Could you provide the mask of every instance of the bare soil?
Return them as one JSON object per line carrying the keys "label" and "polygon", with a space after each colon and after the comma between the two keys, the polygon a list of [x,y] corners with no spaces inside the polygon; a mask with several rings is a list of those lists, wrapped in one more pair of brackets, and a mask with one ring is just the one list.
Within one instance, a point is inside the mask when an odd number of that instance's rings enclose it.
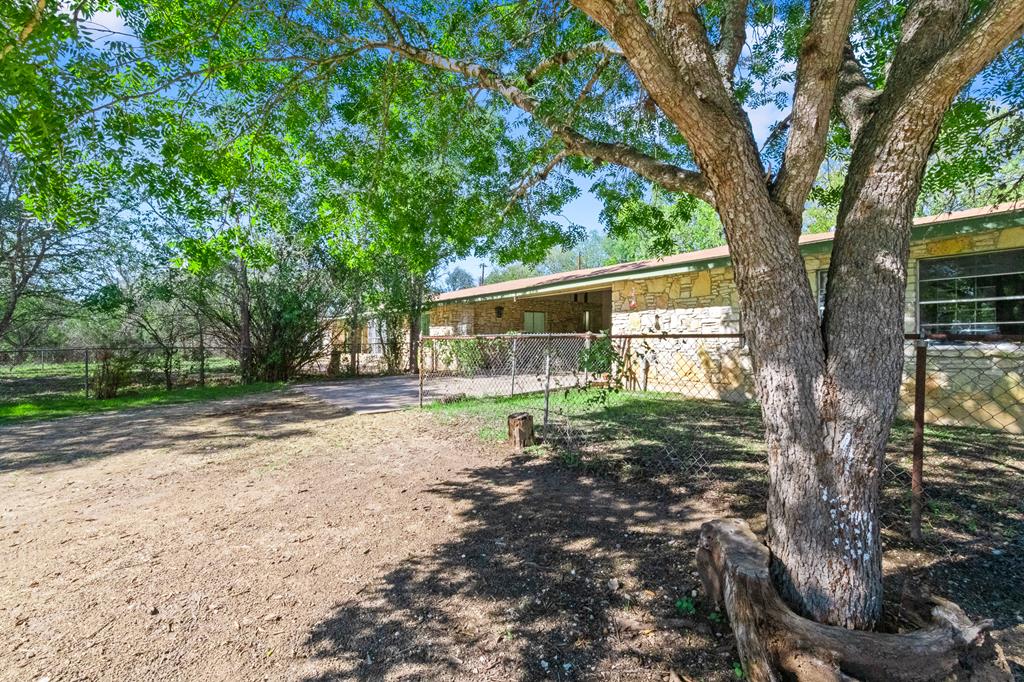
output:
{"label": "bare soil", "polygon": [[[0,427],[0,680],[193,680],[199,679],[282,680],[529,680],[538,679],[665,680],[674,669],[683,680],[732,680],[736,655],[728,626],[699,597],[693,571],[694,539],[702,521],[735,508],[733,497],[711,488],[698,495],[658,477],[630,482],[574,470],[551,458],[516,456],[505,445],[482,443],[473,424],[416,411],[356,416],[301,395],[279,393],[212,404],[193,404]],[[1013,623],[1019,585],[1002,587],[1001,642],[1019,644],[1021,628]],[[980,569],[1003,585],[995,570],[1004,557]],[[980,573],[956,574],[954,565],[952,580],[977,581]]]}
{"label": "bare soil", "polygon": [[677,540],[695,529],[705,514],[668,490],[653,486],[631,488],[579,476],[545,460],[515,458],[502,446],[488,445],[416,411],[354,417],[306,397],[279,395],[211,405],[188,405],[19,425],[0,430],[1,539],[4,553],[0,578],[0,676],[4,679],[519,679],[600,677],[661,680],[671,662],[729,673],[734,652],[709,621],[700,620],[697,630],[671,625],[637,624],[655,614],[671,615],[674,601],[695,587],[691,550]]}

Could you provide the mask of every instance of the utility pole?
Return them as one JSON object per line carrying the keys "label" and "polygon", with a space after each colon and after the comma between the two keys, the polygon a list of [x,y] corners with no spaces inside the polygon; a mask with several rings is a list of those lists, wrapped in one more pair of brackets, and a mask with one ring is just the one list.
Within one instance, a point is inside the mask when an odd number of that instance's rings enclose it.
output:
{"label": "utility pole", "polygon": [[479,283],[481,286],[484,284],[485,272],[486,265],[482,263],[480,265],[481,273]]}

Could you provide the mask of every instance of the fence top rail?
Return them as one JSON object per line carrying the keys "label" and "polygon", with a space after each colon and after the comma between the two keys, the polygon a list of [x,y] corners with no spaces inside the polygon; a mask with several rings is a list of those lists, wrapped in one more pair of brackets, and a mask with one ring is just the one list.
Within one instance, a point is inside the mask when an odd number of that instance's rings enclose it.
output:
{"label": "fence top rail", "polygon": [[62,347],[35,347],[13,348],[0,348],[0,354],[19,354],[48,352],[53,353],[58,353],[96,351],[204,351],[217,351],[222,350],[237,351],[235,346],[206,345],[204,346],[170,346],[166,347],[156,346],[84,346]]}
{"label": "fence top rail", "polygon": [[930,333],[928,334],[908,334],[904,336],[908,340],[920,340],[961,342],[994,343],[1004,342],[1017,343],[1024,342],[1024,335],[1018,334],[989,334],[983,335],[940,333]]}
{"label": "fence top rail", "polygon": [[694,339],[709,338],[714,339],[727,338],[744,339],[744,333],[663,333],[641,334],[601,334],[588,332],[586,333],[547,333],[533,334],[517,333],[495,334],[461,335],[430,335],[421,337],[421,341],[441,341],[495,339],[504,339],[508,340],[519,339],[576,338],[588,339],[599,339],[603,338],[620,339]]}

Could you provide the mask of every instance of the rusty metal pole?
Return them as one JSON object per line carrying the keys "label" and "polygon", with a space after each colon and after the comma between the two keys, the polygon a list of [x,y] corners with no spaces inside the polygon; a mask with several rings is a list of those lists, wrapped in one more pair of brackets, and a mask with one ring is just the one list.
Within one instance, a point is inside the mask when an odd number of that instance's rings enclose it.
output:
{"label": "rusty metal pole", "polygon": [[923,539],[921,527],[923,504],[923,460],[925,409],[927,350],[927,340],[922,338],[915,341],[915,377],[914,428],[912,453],[911,492],[911,512],[910,535],[913,542],[919,542]]}

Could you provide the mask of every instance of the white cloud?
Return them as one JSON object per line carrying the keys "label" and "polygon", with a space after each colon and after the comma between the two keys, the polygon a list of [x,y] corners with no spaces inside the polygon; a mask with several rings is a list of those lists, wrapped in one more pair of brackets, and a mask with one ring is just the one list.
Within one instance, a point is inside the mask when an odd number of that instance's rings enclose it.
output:
{"label": "white cloud", "polygon": [[98,12],[80,23],[81,28],[90,38],[94,44],[102,44],[114,41],[119,41],[131,43],[136,43],[135,35],[131,28],[126,25],[124,18],[120,13],[120,9],[116,4],[112,10]]}

